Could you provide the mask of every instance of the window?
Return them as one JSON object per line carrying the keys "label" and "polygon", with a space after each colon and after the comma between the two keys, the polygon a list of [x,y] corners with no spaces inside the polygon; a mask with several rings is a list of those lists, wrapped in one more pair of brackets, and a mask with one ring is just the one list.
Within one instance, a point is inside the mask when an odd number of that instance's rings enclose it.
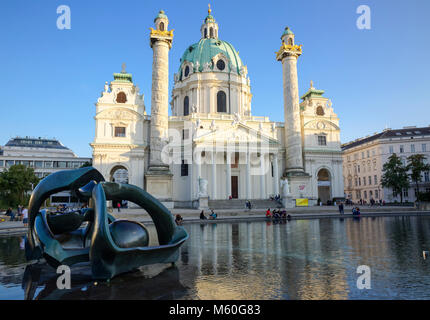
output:
{"label": "window", "polygon": [[364,191],[364,199],[367,199],[367,191]]}
{"label": "window", "polygon": [[375,198],[378,199],[379,198],[379,194],[378,190],[375,190]]}
{"label": "window", "polygon": [[318,145],[323,146],[327,145],[326,140],[326,136],[320,135],[318,137]]}
{"label": "window", "polygon": [[207,28],[205,28],[204,31],[204,38],[207,38]]}
{"label": "window", "polygon": [[293,40],[294,39],[290,38],[288,40],[288,45],[293,45]]}
{"label": "window", "polygon": [[324,114],[325,114],[323,109],[322,106],[318,106],[316,110],[316,114],[319,116],[324,116]]}
{"label": "window", "polygon": [[357,168],[358,173],[360,173],[360,165],[358,165]]}
{"label": "window", "polygon": [[159,30],[162,31],[164,31],[164,22],[160,22],[159,26]]}
{"label": "window", "polygon": [[425,172],[424,173],[424,181],[426,182],[430,182],[430,176],[429,171]]}
{"label": "window", "polygon": [[52,168],[53,166],[53,165],[52,161],[45,161],[44,163],[44,167],[47,168]]}
{"label": "window", "polygon": [[371,189],[369,192],[369,198],[372,198],[373,196],[373,192]]}
{"label": "window", "polygon": [[374,175],[374,183],[376,186],[378,182],[377,181],[377,175]]}
{"label": "window", "polygon": [[190,69],[189,66],[186,66],[184,72],[185,77],[187,77],[189,74]]}
{"label": "window", "polygon": [[368,176],[368,184],[371,185],[372,183],[372,181],[371,176]]}
{"label": "window", "polygon": [[404,197],[408,197],[408,189],[404,188],[406,189],[403,189],[403,195]]}
{"label": "window", "polygon": [[411,153],[415,153],[415,146],[413,143],[411,146]]}
{"label": "window", "polygon": [[361,198],[361,192],[362,191],[358,190],[356,192],[356,198],[359,199]]}
{"label": "window", "polygon": [[422,144],[422,151],[424,152],[428,151],[426,149],[426,144]]}
{"label": "window", "polygon": [[217,94],[217,112],[227,112],[226,103],[226,95],[224,91],[219,91]]}
{"label": "window", "polygon": [[214,36],[213,29],[211,26],[210,31],[210,38],[213,38]]}
{"label": "window", "polygon": [[188,176],[188,164],[184,161],[186,160],[182,160],[181,167],[181,176]]}
{"label": "window", "polygon": [[185,140],[189,139],[189,129],[183,129],[182,132],[182,136],[183,140]]}
{"label": "window", "polygon": [[116,98],[116,102],[119,103],[125,103],[127,100],[126,95],[125,93],[121,91],[121,92],[118,93]]}
{"label": "window", "polygon": [[3,167],[4,165],[4,160],[0,160],[0,167]]}
{"label": "window", "polygon": [[363,177],[363,185],[366,186],[366,177]]}
{"label": "window", "polygon": [[355,178],[355,186],[358,186],[358,180],[359,179]]}
{"label": "window", "polygon": [[124,127],[115,127],[115,137],[125,137],[126,135],[126,128]]}
{"label": "window", "polygon": [[393,146],[389,146],[389,152],[390,154],[394,153]]}
{"label": "window", "polygon": [[362,152],[361,155],[362,159],[364,159],[364,152]]}
{"label": "window", "polygon": [[6,160],[6,167],[10,167],[14,165],[14,160]]}
{"label": "window", "polygon": [[367,158],[371,157],[370,156],[370,151],[368,149],[367,154]]}
{"label": "window", "polygon": [[184,99],[184,116],[190,115],[189,114],[189,98],[187,95]]}
{"label": "window", "polygon": [[358,178],[359,186],[361,186],[361,178],[360,177]]}
{"label": "window", "polygon": [[400,153],[403,153],[404,151],[404,146],[402,145],[400,145]]}
{"label": "window", "polygon": [[357,160],[358,159],[358,155],[356,152],[354,155],[354,160]]}
{"label": "window", "polygon": [[225,63],[224,61],[220,59],[220,60],[217,61],[216,65],[218,69],[222,71],[223,70],[225,69]]}
{"label": "window", "polygon": [[43,168],[43,161],[35,161],[34,163],[34,167],[37,168]]}

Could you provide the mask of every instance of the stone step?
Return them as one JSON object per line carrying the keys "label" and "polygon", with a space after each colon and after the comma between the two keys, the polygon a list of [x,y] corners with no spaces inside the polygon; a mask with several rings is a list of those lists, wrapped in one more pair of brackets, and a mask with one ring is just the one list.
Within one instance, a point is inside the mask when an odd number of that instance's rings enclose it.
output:
{"label": "stone step", "polygon": [[[230,200],[209,200],[208,202],[209,208],[218,209],[244,209],[246,204],[246,200],[238,199],[232,199]],[[254,199],[250,201],[253,209],[276,208],[282,207],[280,203],[276,201],[268,199]]]}

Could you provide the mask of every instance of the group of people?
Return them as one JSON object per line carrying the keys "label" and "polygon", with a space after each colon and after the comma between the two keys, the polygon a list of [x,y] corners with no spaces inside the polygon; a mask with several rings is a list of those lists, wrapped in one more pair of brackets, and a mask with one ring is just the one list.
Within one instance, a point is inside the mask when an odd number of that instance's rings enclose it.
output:
{"label": "group of people", "polygon": [[248,200],[246,200],[245,205],[248,210],[251,210],[252,206],[250,201]]}
{"label": "group of people", "polygon": [[291,216],[288,214],[287,213],[285,209],[283,209],[281,210],[276,208],[271,211],[269,207],[266,212],[266,218],[277,219],[291,219]]}
{"label": "group of people", "polygon": [[[213,209],[211,209],[211,213],[209,215],[209,219],[213,220],[217,218],[217,214],[215,213]],[[204,210],[202,210],[200,214],[200,219],[203,220],[208,218],[204,215]]]}
{"label": "group of people", "polygon": [[9,207],[6,212],[6,216],[8,216],[10,217],[10,221],[22,221],[25,227],[27,227],[28,223],[28,210],[25,206],[19,205],[18,205],[16,215],[13,211],[12,208]]}
{"label": "group of people", "polygon": [[360,208],[358,207],[354,207],[352,210],[352,214],[355,216],[360,216]]}

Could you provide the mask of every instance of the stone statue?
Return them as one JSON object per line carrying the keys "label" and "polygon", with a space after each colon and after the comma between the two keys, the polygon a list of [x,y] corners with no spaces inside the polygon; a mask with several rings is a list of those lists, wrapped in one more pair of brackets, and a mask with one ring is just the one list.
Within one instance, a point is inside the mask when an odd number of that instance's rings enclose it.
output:
{"label": "stone statue", "polygon": [[191,109],[192,113],[196,113],[197,112],[197,108],[195,104],[193,104]]}
{"label": "stone statue", "polygon": [[107,81],[106,80],[104,87],[104,92],[106,92],[107,93],[109,89],[109,86]]}
{"label": "stone statue", "polygon": [[240,115],[238,113],[234,113],[233,115],[233,119],[232,126],[234,126],[238,124],[239,124],[239,123],[241,119]]}
{"label": "stone statue", "polygon": [[286,178],[281,178],[281,186],[282,198],[284,198],[290,195],[289,185],[288,178],[284,177]]}
{"label": "stone statue", "polygon": [[199,72],[200,70],[199,71],[200,65],[199,61],[196,61],[195,64],[195,68],[196,72]]}
{"label": "stone statue", "polygon": [[208,180],[199,177],[199,191],[198,196],[201,197],[207,197],[208,195],[207,190]]}
{"label": "stone statue", "polygon": [[216,120],[212,120],[210,127],[211,132],[212,131],[215,131],[216,130],[215,121]]}

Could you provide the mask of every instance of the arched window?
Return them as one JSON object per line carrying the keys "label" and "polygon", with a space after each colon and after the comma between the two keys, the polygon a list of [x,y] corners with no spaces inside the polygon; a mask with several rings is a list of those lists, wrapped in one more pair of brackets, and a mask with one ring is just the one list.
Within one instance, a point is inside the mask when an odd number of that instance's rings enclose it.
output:
{"label": "arched window", "polygon": [[210,31],[210,38],[213,38],[214,37],[213,33],[213,29],[211,26]]}
{"label": "arched window", "polygon": [[117,95],[116,102],[119,103],[125,103],[127,100],[126,95],[125,93],[121,91],[121,93],[120,91]]}
{"label": "arched window", "polygon": [[189,66],[186,66],[184,73],[184,74],[186,78],[189,74],[190,69]]}
{"label": "arched window", "polygon": [[293,41],[292,38],[289,38],[288,41],[288,45],[293,45]]}
{"label": "arched window", "polygon": [[159,26],[159,30],[162,31],[164,31],[164,22],[160,22]]}
{"label": "arched window", "polygon": [[204,38],[207,38],[207,28],[205,28],[204,31]]}
{"label": "arched window", "polygon": [[227,112],[226,103],[226,95],[224,91],[219,91],[217,94],[217,112]]}
{"label": "arched window", "polygon": [[324,111],[322,107],[323,106],[318,106],[316,110],[316,114],[320,116],[323,116],[324,115]]}
{"label": "arched window", "polygon": [[189,98],[187,95],[184,99],[184,116],[190,115],[189,114]]}

